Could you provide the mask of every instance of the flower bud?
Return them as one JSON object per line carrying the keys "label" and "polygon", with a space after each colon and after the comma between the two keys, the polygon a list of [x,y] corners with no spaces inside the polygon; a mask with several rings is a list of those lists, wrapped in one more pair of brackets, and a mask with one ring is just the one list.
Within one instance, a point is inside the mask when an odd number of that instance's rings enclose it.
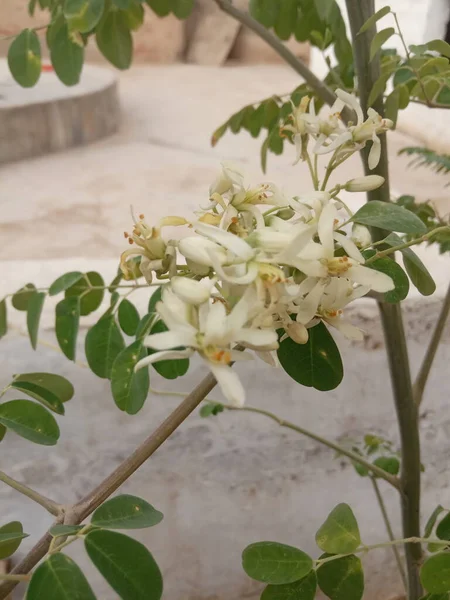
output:
{"label": "flower bud", "polygon": [[363,225],[358,224],[354,224],[352,228],[352,233],[351,238],[356,245],[361,248],[369,246],[372,242],[372,241],[369,229]]}
{"label": "flower bud", "polygon": [[295,211],[291,208],[284,208],[277,212],[276,214],[280,219],[284,220],[288,220],[292,218],[295,214]]}
{"label": "flower bud", "polygon": [[374,190],[382,186],[385,180],[382,176],[376,175],[370,175],[366,176],[352,179],[347,182],[344,187],[345,190],[351,192],[365,192]]}
{"label": "flower bud", "polygon": [[308,332],[306,328],[303,324],[293,321],[287,325],[286,330],[289,337],[295,342],[299,344],[303,344],[307,343],[309,337]]}
{"label": "flower bud", "polygon": [[202,304],[210,299],[210,288],[195,280],[177,276],[171,279],[171,286],[176,295],[188,304],[195,305]]}

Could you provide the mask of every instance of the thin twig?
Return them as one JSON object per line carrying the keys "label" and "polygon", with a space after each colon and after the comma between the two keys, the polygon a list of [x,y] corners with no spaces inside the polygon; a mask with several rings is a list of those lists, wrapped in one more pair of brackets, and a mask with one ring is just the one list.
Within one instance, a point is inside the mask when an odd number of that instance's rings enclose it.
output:
{"label": "thin twig", "polygon": [[391,247],[381,251],[376,252],[372,257],[368,258],[365,262],[366,265],[380,258],[384,257],[412,246],[417,245],[429,240],[438,233],[445,232],[450,232],[450,226],[441,226],[432,230],[420,237],[409,241],[399,245]]}
{"label": "thin twig", "polygon": [[[389,517],[385,503],[383,498],[376,478],[372,477],[371,476],[371,480],[374,490],[380,509],[389,539],[393,542],[396,540]],[[403,563],[400,555],[399,550],[396,545],[392,545],[392,550],[394,554],[400,576],[404,585],[405,591],[407,588],[407,582],[406,575]]]}
{"label": "thin twig", "polygon": [[50,513],[55,516],[60,515],[64,507],[54,501],[42,495],[36,491],[21,483],[12,478],[2,471],[0,471],[0,480],[9,486],[42,506]]}
{"label": "thin twig", "polygon": [[446,323],[450,310],[450,285],[449,285],[439,316],[436,322],[435,327],[421,366],[413,387],[415,402],[418,407],[421,404],[425,388],[433,363],[441,338],[445,328]]}

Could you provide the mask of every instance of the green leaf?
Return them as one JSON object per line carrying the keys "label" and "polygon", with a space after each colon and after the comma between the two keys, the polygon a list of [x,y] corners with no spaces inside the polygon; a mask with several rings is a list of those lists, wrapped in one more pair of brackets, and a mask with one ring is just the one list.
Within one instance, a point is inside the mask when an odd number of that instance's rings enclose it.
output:
{"label": "green leaf", "polygon": [[30,29],[25,29],[14,39],[9,48],[8,55],[8,64],[12,75],[19,85],[26,88],[34,86],[39,80],[41,73],[41,51],[40,42],[36,32]]}
{"label": "green leaf", "polygon": [[385,91],[387,83],[391,76],[390,72],[381,75],[375,82],[370,92],[368,100],[368,106],[372,106],[373,104]]}
{"label": "green leaf", "polygon": [[170,13],[171,9],[171,0],[145,0],[151,9],[160,17],[166,16]]}
{"label": "green leaf", "polygon": [[142,407],[148,395],[150,383],[148,369],[143,368],[136,372],[134,369],[138,361],[146,357],[147,353],[146,349],[142,346],[142,342],[138,340],[123,350],[117,357],[113,365],[111,372],[111,389],[114,400],[119,409],[126,412],[131,415],[136,414]]}
{"label": "green leaf", "polygon": [[323,322],[309,329],[309,338],[307,344],[297,344],[291,338],[287,338],[281,343],[277,352],[281,365],[288,375],[301,384],[322,391],[328,391],[337,387],[343,379],[343,365],[337,345]]}
{"label": "green leaf", "polygon": [[68,26],[65,24],[57,28],[51,36],[50,51],[51,62],[58,77],[66,86],[73,86],[79,83],[84,61],[84,47],[74,42],[70,35]]}
{"label": "green leaf", "polygon": [[150,298],[148,308],[148,313],[154,313],[156,310],[156,306],[157,302],[161,301],[162,297],[162,294],[163,286],[160,286],[153,292]]}
{"label": "green leaf", "polygon": [[38,401],[51,410],[58,414],[63,415],[65,411],[63,403],[60,400],[54,393],[45,388],[28,381],[22,381],[14,380],[11,385],[12,388],[19,390]]}
{"label": "green leaf", "polygon": [[250,0],[249,5],[249,11],[252,17],[254,18],[266,27],[269,28],[274,26],[277,19],[279,8],[279,3],[272,0]]}
{"label": "green leaf", "polygon": [[442,505],[438,505],[434,510],[430,516],[425,526],[424,533],[424,537],[428,539],[431,535],[437,520],[440,514],[446,510]]}
{"label": "green leaf", "polygon": [[332,554],[346,554],[354,552],[360,545],[361,541],[358,524],[352,510],[349,505],[343,503],[336,506],[331,512],[324,523],[319,529],[316,534],[316,543],[322,551]]}
{"label": "green leaf", "polygon": [[163,521],[163,514],[143,499],[135,496],[123,494],[106,501],[95,511],[92,517],[91,524],[101,528],[112,529],[139,529],[152,527]]}
{"label": "green leaf", "polygon": [[80,297],[80,315],[85,316],[93,312],[99,308],[102,302],[104,295],[104,288],[105,284],[103,279],[99,273],[93,272],[88,272],[78,282],[66,289],[65,294],[66,298],[75,296]]}
{"label": "green leaf", "polygon": [[98,530],[94,530],[85,537],[85,548],[90,558],[99,571],[122,600],[160,600],[163,589],[163,583],[161,573],[152,555],[142,544],[131,538],[117,532]]}
{"label": "green leaf", "polygon": [[364,575],[362,565],[360,559],[353,555],[334,560],[326,563],[319,567],[317,574],[319,587],[330,600],[361,600],[364,592]]}
{"label": "green leaf", "polygon": [[3,299],[0,303],[0,339],[6,335],[7,331],[7,308],[6,301]]}
{"label": "green leaf", "polygon": [[17,387],[17,383],[21,383],[24,382],[36,385],[41,388],[44,388],[53,394],[63,403],[68,401],[74,396],[74,389],[72,384],[66,378],[56,374],[36,372],[37,373],[24,373],[16,376],[12,384],[12,387]]}
{"label": "green leaf", "polygon": [[392,26],[376,33],[371,43],[370,52],[370,61],[374,60],[373,59],[380,50],[384,43],[391,37],[395,34],[395,30]]}
{"label": "green leaf", "polygon": [[101,22],[96,31],[96,39],[98,47],[104,57],[118,69],[124,70],[129,68],[132,60],[133,52],[133,40],[128,25],[126,17],[122,11],[110,11]]}
{"label": "green leaf", "polygon": [[449,600],[449,595],[448,593],[445,593],[441,594],[426,594],[428,595],[422,597],[420,600]]}
{"label": "green leaf", "polygon": [[57,339],[60,347],[65,356],[71,360],[75,361],[77,337],[79,328],[80,308],[80,299],[75,296],[63,299],[57,304],[56,309],[55,330]]}
{"label": "green leaf", "polygon": [[27,592],[26,600],[96,600],[95,596],[88,582],[83,573],[76,563],[66,555],[59,552],[58,553],[50,555],[48,559],[41,563],[33,573]]}
{"label": "green leaf", "polygon": [[449,44],[445,41],[440,39],[436,39],[431,41],[426,44],[429,50],[437,52],[442,55],[448,58],[450,58],[450,44]]}
{"label": "green leaf", "polygon": [[31,296],[28,307],[27,316],[27,327],[32,347],[36,349],[37,345],[37,341],[40,319],[42,311],[46,296],[45,292],[36,292]]}
{"label": "green leaf", "polygon": [[317,581],[317,577],[315,571],[311,571],[307,576],[300,580],[289,584],[277,585],[268,585],[263,592],[261,596],[261,600],[312,600],[316,597]]}
{"label": "green leaf", "polygon": [[111,315],[101,319],[88,331],[85,342],[85,351],[88,364],[92,371],[99,377],[110,379],[112,367],[116,358],[125,346],[124,340],[113,315]]}
{"label": "green leaf", "polygon": [[128,27],[131,31],[136,31],[141,27],[144,22],[145,15],[143,6],[140,4],[132,4],[129,8],[125,10],[124,15],[126,19]]}
{"label": "green leaf", "polygon": [[247,546],[242,555],[242,563],[244,571],[253,579],[262,582],[276,585],[293,583],[306,576],[313,569],[313,561],[306,553],[294,547],[274,542],[259,542]]}
{"label": "green leaf", "polygon": [[105,0],[65,0],[64,7],[64,15],[71,30],[78,31],[82,33],[89,33],[98,24],[103,14],[105,6]]}
{"label": "green leaf", "polygon": [[[390,277],[393,281],[395,288],[389,291],[384,294],[384,301],[390,303],[396,303],[405,299],[409,292],[409,279],[399,264],[389,257],[381,257],[367,264],[367,267],[384,273]],[[375,256],[376,252],[375,250],[369,250],[362,253],[367,258]]]}
{"label": "green leaf", "polygon": [[28,534],[23,533],[23,528],[21,523],[17,521],[12,521],[0,527],[0,560],[7,558],[16,552],[24,538],[28,537]]}
{"label": "green leaf", "polygon": [[374,466],[375,465],[392,475],[398,475],[400,468],[400,462],[398,458],[393,456],[381,456],[373,461]]}
{"label": "green leaf", "polygon": [[51,285],[49,289],[49,295],[52,296],[56,295],[66,290],[80,280],[83,276],[82,272],[74,271],[65,274],[56,279]]}
{"label": "green leaf", "polygon": [[226,132],[228,128],[229,122],[227,121],[215,130],[211,137],[211,146],[215,148],[216,145],[220,140]]}
{"label": "green leaf", "polygon": [[7,432],[7,428],[4,425],[0,424],[0,443],[3,440]]}
{"label": "green leaf", "polygon": [[12,306],[17,310],[23,311],[27,311],[30,300],[36,291],[36,287],[31,283],[29,283],[15,293],[12,298]]}
{"label": "green leaf", "polygon": [[391,8],[389,6],[385,6],[379,10],[368,19],[363,25],[359,31],[358,35],[372,28],[376,23],[379,20],[391,12]]}
{"label": "green leaf", "polygon": [[446,540],[450,540],[450,513],[449,513],[441,520],[436,529],[436,534],[439,539]]}
{"label": "green leaf", "polygon": [[289,39],[295,29],[297,18],[297,0],[285,0],[279,4],[279,11],[274,28],[275,32],[280,39],[285,40]]}
{"label": "green leaf", "polygon": [[46,409],[39,405],[27,400],[12,400],[0,405],[0,422],[6,427],[26,439],[32,442],[43,445],[55,445],[59,439],[60,433],[58,425],[54,418]]}
{"label": "green leaf", "polygon": [[218,403],[208,403],[204,405],[200,409],[199,413],[202,418],[206,418],[210,416],[216,416],[220,413],[224,411],[224,407],[222,404]]}
{"label": "green leaf", "polygon": [[[167,379],[175,379],[186,374],[189,368],[189,358],[184,359],[164,360],[152,364],[152,367],[163,377]],[[168,329],[164,322],[160,320],[153,325],[151,329],[151,334],[164,332],[168,331]],[[155,350],[148,348],[147,351],[148,354],[153,354]]]}
{"label": "green leaf", "polygon": [[81,525],[67,525],[60,524],[50,527],[49,533],[54,537],[73,535],[76,535],[85,526]]}
{"label": "green leaf", "polygon": [[172,0],[172,11],[178,19],[186,19],[191,13],[195,4],[195,0]]}
{"label": "green leaf", "polygon": [[134,305],[129,300],[125,298],[121,302],[119,306],[118,314],[118,318],[120,326],[126,335],[130,336],[134,336],[140,321],[140,317],[139,313]]}
{"label": "green leaf", "polygon": [[395,204],[379,201],[371,201],[362,206],[353,216],[351,220],[358,223],[369,226],[377,227],[391,231],[395,231],[405,233],[426,233],[426,227],[419,217],[410,211],[402,207]]}
{"label": "green leaf", "polygon": [[437,594],[450,591],[450,553],[443,552],[434,555],[428,558],[423,565],[420,572],[420,576],[421,582],[426,591],[430,593]]}
{"label": "green leaf", "polygon": [[[397,122],[398,114],[400,106],[400,95],[399,88],[396,88],[392,93],[387,96],[385,103],[385,116],[390,119],[395,123]],[[409,92],[408,94],[408,101],[409,99]]]}
{"label": "green leaf", "polygon": [[[411,281],[421,294],[425,296],[432,295],[436,289],[436,285],[431,275],[421,260],[414,251],[409,248],[405,248],[400,251],[403,256],[404,267],[411,280]],[[404,242],[400,237],[392,233],[384,240],[389,246],[393,247],[398,246]]]}

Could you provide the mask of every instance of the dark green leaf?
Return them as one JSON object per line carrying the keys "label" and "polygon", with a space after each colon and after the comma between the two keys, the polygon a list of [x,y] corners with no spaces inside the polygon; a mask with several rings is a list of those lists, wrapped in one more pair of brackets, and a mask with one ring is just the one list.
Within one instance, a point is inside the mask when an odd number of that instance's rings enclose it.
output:
{"label": "dark green leaf", "polygon": [[320,549],[331,554],[345,554],[353,552],[358,548],[361,542],[358,524],[352,510],[349,505],[343,503],[336,506],[331,512],[324,523],[319,529],[316,534],[316,542]]}
{"label": "dark green leaf", "polygon": [[[390,119],[396,124],[400,105],[400,97],[399,88],[396,88],[392,93],[387,96],[385,103],[385,116]],[[409,93],[408,95],[408,101],[409,99]]]}
{"label": "dark green leaf", "polygon": [[12,306],[17,310],[23,311],[27,311],[30,300],[36,291],[36,287],[31,283],[27,284],[12,296]]}
{"label": "dark green leaf", "polygon": [[439,505],[434,509],[434,510],[430,516],[425,526],[424,533],[424,537],[428,539],[431,535],[437,520],[440,514],[446,510],[443,506]]}
{"label": "dark green leaf", "polygon": [[450,553],[443,552],[434,555],[428,558],[423,565],[420,572],[420,576],[421,582],[426,591],[430,593],[437,594],[450,591]]}
{"label": "dark green leaf", "polygon": [[122,351],[117,357],[113,365],[111,373],[111,388],[113,397],[116,404],[120,409],[132,415],[137,413],[142,407],[147,397],[150,383],[148,369],[143,368],[136,372],[134,370],[137,362],[147,356],[146,349],[142,347],[142,342],[138,340]]}
{"label": "dark green leaf", "polygon": [[171,0],[145,0],[150,7],[158,16],[162,17],[166,16],[170,13],[171,9]]}
{"label": "dark green leaf", "polygon": [[32,576],[27,592],[26,600],[96,600],[93,592],[88,582],[83,573],[76,563],[66,555],[61,553],[55,553],[37,567]]}
{"label": "dark green leaf", "polygon": [[42,403],[45,406],[58,414],[63,415],[65,411],[63,404],[59,398],[51,391],[32,382],[15,380],[11,385],[12,388],[19,390]]}
{"label": "dark green leaf", "polygon": [[322,391],[328,391],[337,387],[343,379],[343,366],[339,351],[333,338],[324,324],[320,323],[309,329],[309,338],[307,344],[297,344],[290,338],[285,339],[280,345],[277,354],[283,368],[294,380],[303,385]]}
{"label": "dark green leaf", "polygon": [[99,22],[103,14],[105,6],[105,0],[65,0],[64,7],[64,15],[71,30],[78,31],[82,33],[90,32]]}
{"label": "dark green leaf", "polygon": [[368,106],[372,106],[375,101],[385,92],[387,81],[391,78],[391,73],[389,72],[381,75],[375,82],[370,92],[368,100]]}
{"label": "dark green leaf", "polygon": [[373,463],[375,465],[392,475],[398,475],[400,467],[400,462],[398,458],[393,456],[387,457],[389,456],[381,456],[376,459]]}
{"label": "dark green leaf", "polygon": [[140,321],[139,313],[134,305],[129,300],[125,298],[121,302],[119,306],[118,314],[118,318],[120,326],[126,335],[130,336],[134,336]]}
{"label": "dark green leaf", "polygon": [[0,424],[0,443],[3,440],[7,432],[7,428],[4,425]]}
{"label": "dark green leaf", "polygon": [[0,339],[6,335],[7,331],[7,308],[6,301],[3,299],[0,303]]}
{"label": "dark green leaf", "polygon": [[359,30],[358,35],[372,28],[376,23],[379,20],[391,12],[391,8],[389,6],[385,6],[379,10],[369,18]]}
{"label": "dark green leaf", "polygon": [[26,439],[32,442],[43,445],[55,445],[60,435],[59,428],[54,418],[46,409],[39,405],[27,400],[12,400],[0,405],[0,422],[6,427]]}
{"label": "dark green leaf", "polygon": [[[405,299],[409,292],[409,280],[406,274],[401,267],[401,266],[389,257],[381,257],[367,264],[367,267],[384,273],[390,277],[393,281],[395,288],[385,293],[384,298],[385,302],[392,303],[396,303]],[[363,253],[366,258],[372,257],[376,254],[376,250],[368,250]]]}
{"label": "dark green leaf", "polygon": [[55,332],[60,347],[67,358],[74,361],[76,354],[76,347],[80,315],[80,299],[76,296],[68,297],[58,303],[56,307]]}
{"label": "dark green leaf", "polygon": [[63,275],[56,279],[52,284],[49,289],[49,295],[52,296],[56,295],[66,290],[81,279],[84,275],[80,272],[76,271],[74,272],[70,272]]}
{"label": "dark green leaf", "polygon": [[266,27],[269,28],[274,26],[276,21],[279,9],[279,3],[272,0],[250,0],[249,5],[249,11],[252,17],[254,18]]}
{"label": "dark green leaf", "polygon": [[436,530],[436,534],[439,539],[446,540],[450,540],[450,513],[448,513],[440,522],[437,527]]}
{"label": "dark green leaf", "polygon": [[161,301],[162,298],[162,294],[163,286],[160,286],[153,292],[150,298],[148,308],[148,312],[151,313],[155,312],[157,302]]}
{"label": "dark green leaf", "polygon": [[85,539],[86,550],[93,563],[122,600],[160,600],[163,589],[162,577],[158,566],[150,553],[142,544],[131,538],[117,532],[98,530],[94,530],[87,535]]}
{"label": "dark green leaf", "polygon": [[65,296],[66,298],[75,296],[80,297],[80,315],[85,316],[98,309],[104,297],[104,288],[105,284],[103,279],[99,273],[93,272],[88,272],[76,283],[65,290]]}
{"label": "dark green leaf", "polygon": [[135,496],[122,494],[106,501],[94,512],[91,522],[95,526],[108,529],[140,529],[154,526],[161,522],[163,518],[163,514],[144,500]]}
{"label": "dark green leaf", "polygon": [[380,50],[384,43],[391,37],[395,34],[395,30],[392,26],[376,33],[371,43],[370,52],[370,61],[372,61],[375,56]]}
{"label": "dark green leaf", "polygon": [[364,575],[362,565],[360,559],[353,555],[327,562],[318,568],[317,573],[319,587],[330,600],[361,600],[364,592]]}
{"label": "dark green leaf", "polygon": [[124,10],[128,10],[130,8],[134,5],[135,0],[113,0],[113,4],[120,9]]}
{"label": "dark green leaf", "polygon": [[[186,359],[163,360],[152,364],[152,367],[163,377],[167,379],[175,379],[186,374],[189,368],[189,358],[184,358]],[[163,321],[158,321],[151,327],[151,334],[164,332],[168,330]],[[155,351],[151,349],[147,349],[148,354],[154,353]]]}
{"label": "dark green leaf", "polygon": [[172,11],[178,19],[185,19],[191,14],[195,1],[196,0],[172,0]]}
{"label": "dark green leaf", "polygon": [[279,9],[274,28],[275,32],[280,39],[287,40],[292,34],[296,25],[297,17],[297,0],[285,0],[279,4]]}
{"label": "dark green leaf", "polygon": [[70,35],[68,26],[64,24],[56,29],[51,37],[50,51],[51,61],[56,74],[61,81],[67,86],[73,86],[79,83],[84,61],[84,47],[74,41]]}
{"label": "dark green leaf", "polygon": [[12,383],[12,387],[16,387],[16,383],[28,382],[26,383],[34,384],[40,388],[44,388],[56,396],[63,403],[68,401],[74,396],[74,389],[72,384],[66,378],[56,374],[50,373],[44,373],[38,372],[36,373],[25,373],[15,376],[14,382]]}
{"label": "dark green leaf", "polygon": [[132,4],[124,13],[128,26],[131,31],[135,31],[139,29],[142,25],[144,23],[144,19],[145,15],[143,6],[140,4]]}
{"label": "dark green leaf", "polygon": [[395,204],[379,201],[371,201],[360,208],[353,216],[351,220],[358,223],[369,226],[377,227],[391,231],[395,231],[405,233],[426,233],[426,227],[419,217],[410,211],[402,207]]}
{"label": "dark green leaf", "polygon": [[113,315],[101,319],[88,331],[85,342],[85,351],[88,364],[92,371],[98,376],[102,378],[110,378],[113,364],[116,358],[125,346],[124,340]]}
{"label": "dark green leaf", "polygon": [[67,525],[59,524],[51,527],[49,531],[52,536],[55,537],[62,536],[75,535],[83,529],[83,525]]}
{"label": "dark green leaf", "polygon": [[28,537],[28,534],[23,533],[23,528],[21,523],[17,521],[12,521],[0,527],[0,560],[7,558],[16,552],[20,545],[23,538]]}
{"label": "dark green leaf", "polygon": [[224,411],[224,407],[222,404],[218,403],[208,403],[204,405],[203,405],[200,410],[200,415],[202,418],[206,418],[210,416],[216,416],[220,413]]}
{"label": "dark green leaf", "polygon": [[428,595],[422,597],[420,600],[449,600],[449,593],[443,593],[441,594],[426,594]]}
{"label": "dark green leaf", "polygon": [[39,79],[41,74],[41,51],[40,42],[36,32],[30,29],[25,29],[14,39],[9,48],[8,55],[8,63],[11,73],[16,81],[23,87],[31,87],[35,85]]}
{"label": "dark green leaf", "polygon": [[263,592],[261,596],[261,600],[312,600],[316,597],[317,581],[317,577],[315,571],[311,571],[307,576],[300,580],[289,584],[277,585],[268,585]]}
{"label": "dark green leaf", "polygon": [[31,296],[28,307],[27,316],[27,327],[32,347],[36,350],[37,343],[37,339],[39,327],[40,319],[42,311],[46,296],[45,292],[36,292]]}
{"label": "dark green leaf", "polygon": [[146,337],[149,333],[153,323],[158,319],[158,314],[154,313],[149,313],[142,318],[138,326],[136,333],[136,339],[141,340]]}
{"label": "dark green leaf", "polygon": [[274,542],[259,542],[249,545],[244,551],[242,557],[242,563],[244,571],[253,579],[262,582],[276,585],[293,583],[309,574],[313,567],[313,561],[306,553],[294,547]]}
{"label": "dark green leaf", "polygon": [[110,11],[101,22],[97,29],[96,35],[97,45],[103,56],[117,68],[122,70],[128,69],[131,63],[133,54],[133,40],[128,25],[126,17],[122,11]]}

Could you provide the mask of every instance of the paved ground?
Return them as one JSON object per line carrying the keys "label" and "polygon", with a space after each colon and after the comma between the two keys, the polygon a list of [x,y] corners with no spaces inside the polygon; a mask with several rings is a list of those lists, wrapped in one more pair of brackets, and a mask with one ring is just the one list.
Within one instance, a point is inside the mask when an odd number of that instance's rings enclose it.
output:
{"label": "paved ground", "polygon": [[[254,140],[246,132],[236,136],[228,134],[214,150],[210,145],[211,132],[233,112],[247,103],[294,89],[299,82],[292,70],[274,66],[214,68],[178,65],[135,68],[120,76],[120,91],[123,108],[123,121],[118,134],[91,146],[4,166],[0,170],[0,196],[2,208],[0,216],[0,259],[83,257],[116,258],[124,246],[122,232],[130,226],[129,205],[155,220],[167,213],[188,214],[207,198],[208,188],[223,158],[241,160],[257,182],[262,177],[259,167],[259,151],[261,140]],[[393,188],[400,193],[415,193],[422,199],[432,197],[443,212],[448,205],[442,179],[422,170],[406,170],[407,160],[396,156],[398,149],[415,142],[397,131],[390,136]],[[296,193],[310,189],[310,182],[303,164],[292,167],[293,153],[291,149],[281,157],[270,156],[267,178]],[[360,173],[360,159],[356,156],[343,167],[343,181]]]}

